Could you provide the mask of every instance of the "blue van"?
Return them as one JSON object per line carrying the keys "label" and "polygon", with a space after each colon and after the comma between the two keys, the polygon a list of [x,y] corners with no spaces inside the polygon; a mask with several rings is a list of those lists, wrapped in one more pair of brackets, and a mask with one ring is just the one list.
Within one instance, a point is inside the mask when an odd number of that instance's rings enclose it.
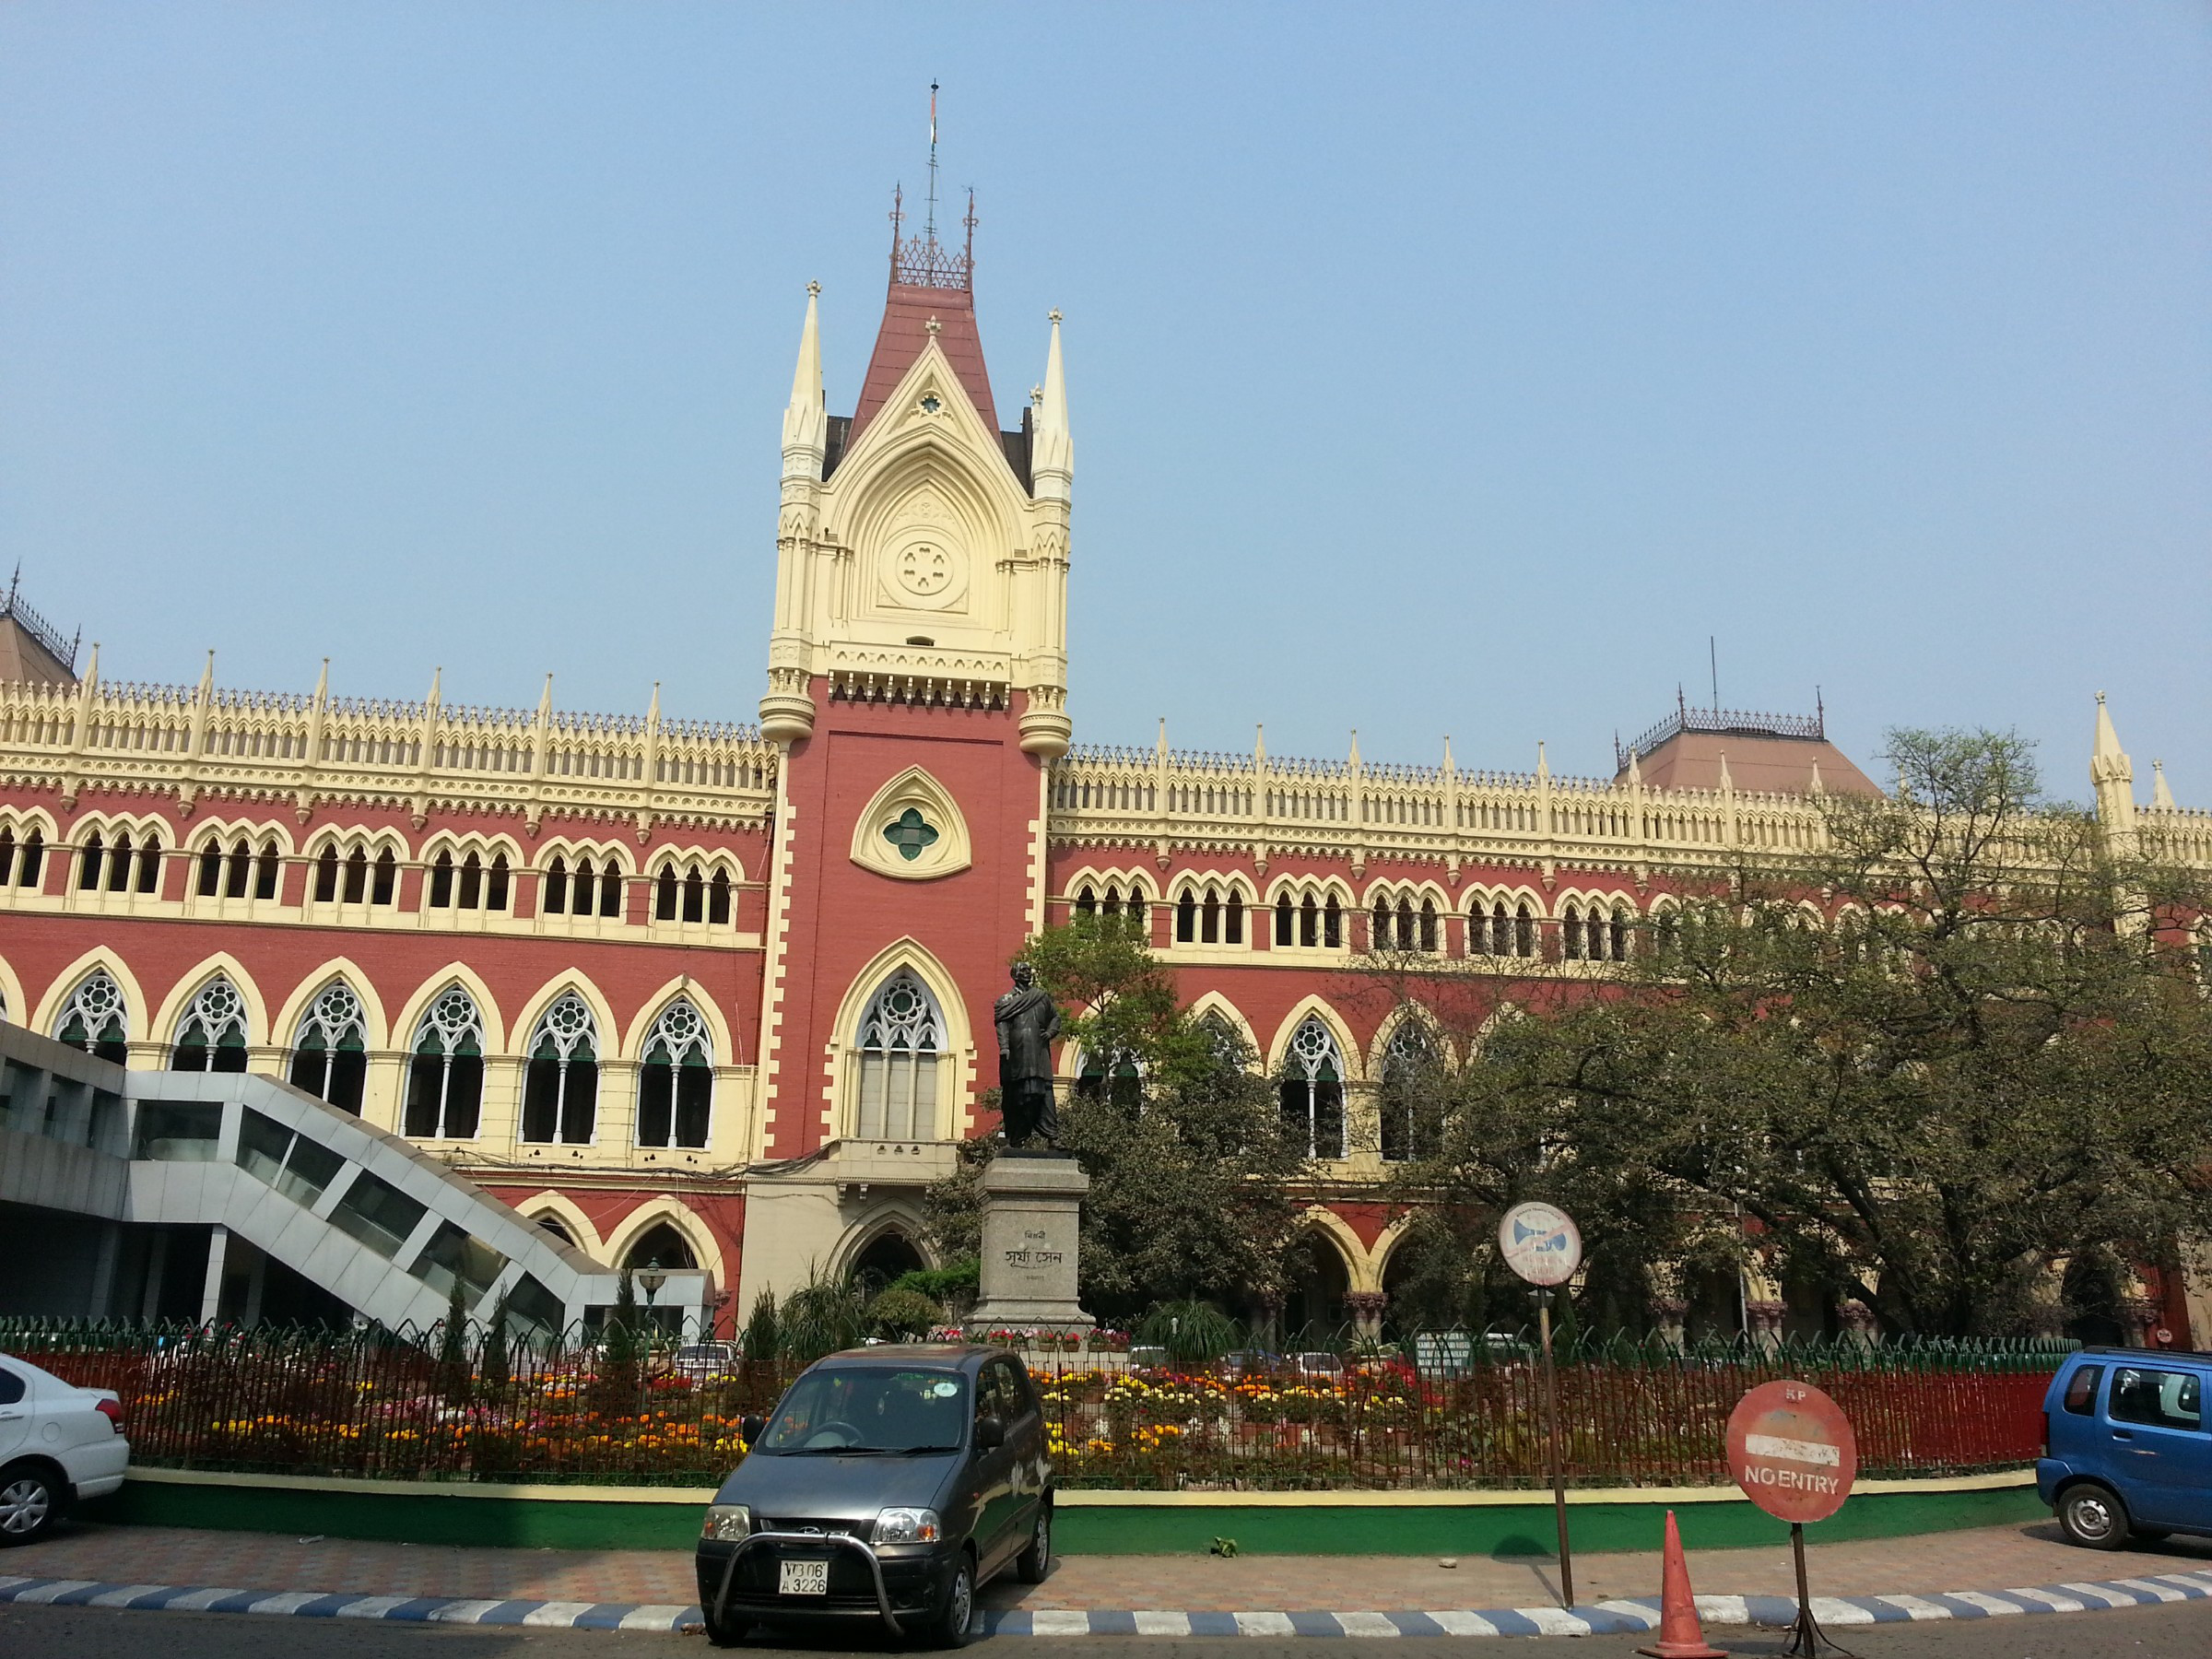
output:
{"label": "blue van", "polygon": [[2038,1463],[2038,1495],[2053,1507],[2067,1541],[2088,1548],[2118,1549],[2131,1540],[2155,1540],[2175,1532],[2212,1535],[2212,1436],[2204,1418],[2204,1406],[2212,1379],[2212,1353],[2164,1349],[2087,1348],[2068,1357],[2044,1397],[2045,1454]]}

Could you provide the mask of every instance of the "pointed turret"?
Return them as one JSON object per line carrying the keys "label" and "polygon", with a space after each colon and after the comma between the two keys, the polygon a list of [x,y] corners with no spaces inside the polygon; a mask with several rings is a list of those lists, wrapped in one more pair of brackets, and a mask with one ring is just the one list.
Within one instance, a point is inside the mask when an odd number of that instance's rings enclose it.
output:
{"label": "pointed turret", "polygon": [[1072,438],[1069,428],[1061,338],[1062,313],[1056,309],[1048,313],[1051,326],[1046,370],[1036,407],[1031,465],[1035,494],[1039,497],[1067,498],[1072,478]]}
{"label": "pointed turret", "polygon": [[783,418],[782,441],[784,477],[821,481],[826,447],[827,417],[818,330],[818,283],[807,283],[808,300],[790,401]]}
{"label": "pointed turret", "polygon": [[2171,811],[2177,809],[2177,804],[2172,794],[2164,772],[2162,760],[2154,759],[2153,764],[2154,771],[2152,808],[2159,810]]}
{"label": "pointed turret", "polygon": [[2097,712],[2095,738],[2090,771],[2100,820],[2110,839],[2132,836],[2136,828],[2136,806],[2132,792],[2132,761],[2122,748],[2106,704],[2105,692],[2096,693]]}

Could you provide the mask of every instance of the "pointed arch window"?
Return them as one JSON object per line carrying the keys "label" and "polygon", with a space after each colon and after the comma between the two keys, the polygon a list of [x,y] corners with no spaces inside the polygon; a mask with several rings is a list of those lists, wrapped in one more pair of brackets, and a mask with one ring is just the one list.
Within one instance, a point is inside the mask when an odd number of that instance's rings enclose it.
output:
{"label": "pointed arch window", "polygon": [[1561,954],[1566,960],[1579,960],[1584,959],[1584,933],[1583,916],[1579,906],[1570,904],[1565,909],[1561,923]]}
{"label": "pointed arch window", "polygon": [[21,888],[38,886],[43,847],[41,832],[35,826],[29,830],[19,847],[13,829],[0,829],[0,887],[12,884]]}
{"label": "pointed arch window", "polygon": [[80,851],[78,886],[81,890],[96,890],[100,888],[105,853],[105,844],[102,836],[95,830],[86,840]]}
{"label": "pointed arch window", "polygon": [[171,1069],[178,1071],[243,1073],[247,1068],[246,1029],[242,996],[228,978],[219,975],[210,981],[197,993],[179,1026],[171,1053]]}
{"label": "pointed arch window", "polygon": [[673,862],[664,864],[655,881],[655,920],[675,921],[678,914],[679,885],[676,865]]}
{"label": "pointed arch window", "polygon": [[598,1074],[595,1023],[585,1002],[575,992],[559,996],[540,1018],[531,1041],[524,1085],[522,1139],[528,1143],[585,1145],[594,1139]]}
{"label": "pointed arch window", "polygon": [[1437,1140],[1431,1117],[1422,1110],[1422,1099],[1439,1071],[1438,1051],[1429,1031],[1418,1019],[1403,1018],[1385,1048],[1379,1100],[1381,1157],[1388,1162],[1434,1155]]}
{"label": "pointed arch window", "polygon": [[482,1091],[484,1032],[480,1013],[467,991],[454,984],[437,995],[418,1024],[410,1058],[402,1130],[416,1138],[473,1138],[478,1131]]}
{"label": "pointed arch window", "polygon": [[727,925],[731,919],[731,884],[727,871],[716,869],[709,884],[708,900],[708,919],[711,925]]}
{"label": "pointed arch window", "polygon": [[1224,1072],[1243,1073],[1252,1065],[1252,1051],[1244,1038],[1219,1010],[1212,1010],[1201,1017],[1200,1027],[1209,1044],[1216,1066]]}
{"label": "pointed arch window", "polygon": [[1076,1098],[1093,1102],[1109,1102],[1125,1112],[1135,1112],[1142,1105],[1143,1067],[1136,1056],[1126,1049],[1109,1054],[1085,1053],[1075,1088]]}
{"label": "pointed arch window", "polygon": [[432,865],[429,899],[429,905],[433,908],[450,908],[453,902],[454,874],[454,862],[450,851],[441,851]]}
{"label": "pointed arch window", "polygon": [[624,1253],[621,1267],[630,1270],[648,1268],[684,1271],[696,1270],[699,1265],[696,1253],[684,1235],[667,1221],[661,1221],[649,1228]]}
{"label": "pointed arch window", "polygon": [[325,987],[314,999],[298,1030],[287,1080],[341,1110],[359,1115],[366,1077],[365,1020],[360,999],[345,981],[337,981]]}
{"label": "pointed arch window", "polygon": [[357,845],[347,856],[344,885],[344,900],[347,903],[360,903],[366,899],[368,885],[369,863],[365,848]]}
{"label": "pointed arch window", "polygon": [[261,900],[275,900],[278,895],[281,868],[281,857],[276,841],[272,838],[265,841],[256,864],[254,896]]}
{"label": "pointed arch window", "polygon": [[118,1065],[127,1063],[127,1051],[124,1000],[117,982],[104,971],[96,971],[80,982],[62,1009],[54,1032],[57,1041]]}
{"label": "pointed arch window", "polygon": [[944,1023],[935,1000],[914,974],[901,970],[884,983],[864,1012],[857,1035],[859,1086],[856,1134],[863,1140],[937,1139],[937,1094],[940,1060],[947,1045]]}
{"label": "pointed arch window", "polygon": [[210,898],[219,897],[223,866],[223,853],[219,841],[210,840],[202,849],[199,856],[196,889],[199,896]]}
{"label": "pointed arch window", "polygon": [[1535,921],[1529,906],[1524,902],[1519,906],[1514,919],[1513,940],[1515,956],[1533,959],[1536,954],[1536,929]]}
{"label": "pointed arch window", "polygon": [[711,1042],[703,1018],[688,1000],[678,999],[663,1013],[647,1037],[640,1077],[638,1142],[643,1147],[702,1148],[708,1145],[714,1077]]}
{"label": "pointed arch window", "polygon": [[1345,1157],[1343,1063],[1335,1040],[1320,1019],[1309,1016],[1293,1034],[1277,1088],[1286,1130],[1305,1157],[1337,1160]]}
{"label": "pointed arch window", "polygon": [[246,898],[252,884],[253,864],[251,844],[244,836],[241,836],[233,843],[227,865],[225,885],[225,897]]}
{"label": "pointed arch window", "polygon": [[566,909],[569,885],[569,873],[566,861],[557,854],[550,862],[541,882],[541,912],[546,914],[562,914]]}
{"label": "pointed arch window", "polygon": [[107,890],[114,892],[128,891],[130,885],[134,840],[126,830],[118,834],[112,850],[107,882]]}

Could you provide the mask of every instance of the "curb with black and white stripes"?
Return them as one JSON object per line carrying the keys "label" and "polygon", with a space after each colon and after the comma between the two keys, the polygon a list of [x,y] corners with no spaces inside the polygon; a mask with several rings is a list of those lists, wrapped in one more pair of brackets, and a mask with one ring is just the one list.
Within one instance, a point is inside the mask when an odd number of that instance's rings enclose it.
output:
{"label": "curb with black and white stripes", "polygon": [[[1646,1632],[1659,1627],[1658,1598],[1634,1598],[1574,1607],[1382,1612],[1323,1611],[1183,1612],[1144,1610],[984,1610],[978,1630],[984,1636],[1322,1637],[1590,1635]],[[450,1624],[677,1632],[701,1627],[697,1606],[521,1600],[491,1600],[192,1587],[0,1576],[0,1603],[218,1612]],[[2088,1611],[2212,1598],[2212,1570],[1992,1591],[1812,1598],[1813,1613],[1823,1626],[1843,1626]],[[1771,1596],[1700,1595],[1696,1599],[1702,1620],[1716,1625],[1788,1627],[1797,1617],[1794,1599]]]}

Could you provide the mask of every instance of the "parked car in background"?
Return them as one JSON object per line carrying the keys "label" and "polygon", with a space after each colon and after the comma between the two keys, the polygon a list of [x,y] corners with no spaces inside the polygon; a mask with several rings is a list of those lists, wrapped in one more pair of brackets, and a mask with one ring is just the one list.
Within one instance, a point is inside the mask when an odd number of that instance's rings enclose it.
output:
{"label": "parked car in background", "polygon": [[750,1452],[721,1488],[706,1514],[696,1554],[697,1584],[709,1638],[719,1646],[739,1642],[752,1624],[879,1622],[891,1632],[953,1648],[968,1641],[979,1588],[1009,1566],[1027,1583],[1041,1583],[1049,1566],[1053,1497],[1047,1432],[1038,1395],[1018,1356],[992,1347],[886,1345],[830,1355],[800,1374],[765,1423],[749,1418],[744,1427]]}
{"label": "parked car in background", "polygon": [[705,1343],[678,1347],[671,1358],[672,1370],[695,1382],[735,1375],[739,1370],[739,1357],[735,1345],[726,1343]]}
{"label": "parked car in background", "polygon": [[23,1546],[43,1536],[77,1500],[113,1493],[122,1484],[127,1470],[129,1450],[118,1396],[111,1391],[78,1388],[19,1359],[0,1353],[0,1546]]}
{"label": "parked car in background", "polygon": [[2212,1385],[2212,1354],[2183,1350],[2092,1347],[2069,1355],[2049,1386],[2044,1402],[2045,1453],[2037,1465],[2039,1497],[2053,1508],[2068,1542],[2111,1551],[2134,1539],[2155,1540],[2175,1532],[2212,1535],[2212,1440],[2204,1415],[2208,1385]]}

